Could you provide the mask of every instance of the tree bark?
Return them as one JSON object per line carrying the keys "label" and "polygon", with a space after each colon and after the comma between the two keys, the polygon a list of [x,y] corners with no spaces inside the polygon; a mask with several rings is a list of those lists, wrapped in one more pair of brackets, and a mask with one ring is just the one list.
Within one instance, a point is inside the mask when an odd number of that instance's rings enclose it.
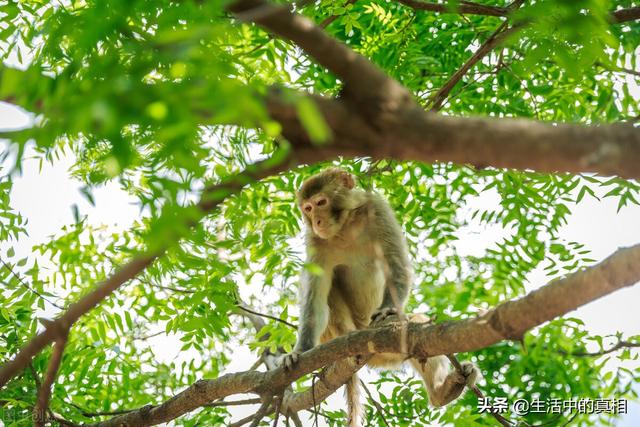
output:
{"label": "tree bark", "polygon": [[[251,392],[263,396],[276,395],[298,378],[324,366],[335,364],[325,372],[321,386],[315,389],[317,402],[325,398],[349,379],[367,357],[375,353],[399,353],[403,343],[407,343],[408,356],[420,358],[478,350],[504,340],[521,340],[524,334],[532,328],[619,289],[632,285],[640,279],[640,244],[629,248],[621,249],[597,265],[557,280],[519,299],[503,303],[483,315],[465,321],[454,321],[436,324],[424,323],[392,322],[382,326],[353,332],[316,347],[302,354],[297,364],[289,372],[281,368],[264,372],[249,371],[225,375],[217,379],[199,381],[161,405],[146,407],[91,426],[99,427],[128,425],[128,427],[152,425],[170,421],[209,402],[234,394]],[[290,396],[287,405],[289,410],[300,410],[313,404],[311,391]],[[347,358],[355,356],[363,357],[360,362]]]}

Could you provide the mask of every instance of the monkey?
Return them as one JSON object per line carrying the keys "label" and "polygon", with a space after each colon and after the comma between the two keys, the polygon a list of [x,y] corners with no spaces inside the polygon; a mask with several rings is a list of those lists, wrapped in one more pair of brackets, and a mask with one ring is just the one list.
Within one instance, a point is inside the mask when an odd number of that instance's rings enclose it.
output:
{"label": "monkey", "polygon": [[[299,355],[315,346],[352,331],[366,328],[392,315],[403,316],[410,290],[412,277],[407,245],[402,229],[386,199],[374,192],[357,188],[355,177],[344,169],[329,168],[305,180],[297,193],[297,202],[306,226],[307,261],[322,267],[322,274],[313,274],[305,269],[302,273],[300,295],[300,320],[296,345],[291,353],[284,356],[280,362],[289,370],[298,361]],[[446,405],[460,395],[466,385],[474,386],[480,371],[470,362],[462,363],[462,374],[450,370],[446,356],[435,356],[422,361],[412,358],[408,360],[422,379],[428,393],[430,403],[437,407]],[[357,374],[347,382],[345,391],[349,415],[348,426],[358,426],[361,409]],[[369,360],[368,365],[374,367],[396,368],[404,362],[405,355],[381,352]],[[427,316],[417,314],[409,316],[410,321],[427,322]]]}

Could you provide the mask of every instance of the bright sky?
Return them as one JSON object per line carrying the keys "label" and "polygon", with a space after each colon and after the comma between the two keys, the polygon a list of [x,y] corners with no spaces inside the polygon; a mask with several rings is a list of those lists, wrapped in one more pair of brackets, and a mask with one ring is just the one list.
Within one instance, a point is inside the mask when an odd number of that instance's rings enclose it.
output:
{"label": "bright sky", "polygon": [[[113,183],[94,192],[96,207],[89,205],[79,192],[81,182],[69,178],[68,171],[73,159],[68,156],[54,166],[44,163],[42,170],[38,170],[38,162],[30,160],[25,161],[23,175],[15,179],[12,195],[12,206],[28,219],[29,236],[10,244],[0,242],[0,256],[4,256],[9,247],[13,247],[19,257],[30,255],[33,244],[45,241],[49,236],[58,232],[62,226],[74,222],[71,206],[76,203],[82,215],[87,215],[91,224],[98,225],[105,224],[118,229],[127,228],[140,215],[134,200]],[[609,255],[620,247],[640,243],[640,206],[626,207],[616,214],[616,201],[610,198],[600,202],[587,196],[579,205],[573,208],[568,223],[561,231],[561,236],[570,241],[583,242],[592,252],[592,258],[599,260]],[[588,305],[571,314],[584,320],[589,331],[594,334],[610,334],[619,331],[627,336],[640,334],[640,317],[637,305],[640,300],[640,285],[617,292]],[[461,253],[477,254],[499,239],[500,230],[476,225],[460,235],[459,248]],[[29,125],[29,117],[17,109],[6,104],[0,103],[0,130],[23,127]],[[255,359],[248,350],[239,348],[228,371],[245,370]],[[160,337],[154,342],[156,353],[171,360],[176,354],[176,346],[168,339]],[[630,402],[629,413],[618,425],[628,427],[640,425],[640,405]],[[528,278],[527,289],[534,289],[549,281],[542,271],[537,271]],[[330,400],[330,406],[343,407],[342,394],[335,394]],[[491,204],[491,194],[478,198],[476,207]],[[256,409],[248,407],[234,412],[239,417]],[[5,151],[7,144],[2,142],[0,148]],[[364,378],[374,378],[368,372]]]}

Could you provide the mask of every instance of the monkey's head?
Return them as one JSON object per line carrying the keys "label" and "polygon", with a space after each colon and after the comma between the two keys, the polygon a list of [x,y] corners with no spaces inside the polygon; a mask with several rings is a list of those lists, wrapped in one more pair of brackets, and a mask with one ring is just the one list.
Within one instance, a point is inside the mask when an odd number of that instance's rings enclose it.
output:
{"label": "monkey's head", "polygon": [[330,168],[307,179],[297,193],[298,203],[306,223],[317,237],[324,239],[330,239],[340,232],[347,218],[349,211],[358,207],[356,202],[357,198],[353,190],[355,186],[355,177],[346,171],[338,168]]}

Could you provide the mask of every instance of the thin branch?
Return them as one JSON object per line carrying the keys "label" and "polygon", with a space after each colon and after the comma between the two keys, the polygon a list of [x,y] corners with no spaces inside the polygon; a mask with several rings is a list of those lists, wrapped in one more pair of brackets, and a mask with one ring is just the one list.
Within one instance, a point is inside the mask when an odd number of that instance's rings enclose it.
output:
{"label": "thin branch", "polygon": [[245,312],[266,318],[271,319],[284,324],[294,329],[297,329],[297,326],[283,319],[267,314],[258,312],[251,309],[241,304],[237,304],[237,307],[241,310]]}
{"label": "thin branch", "polygon": [[258,404],[262,402],[262,399],[258,398],[249,399],[230,401],[223,401],[211,402],[202,406],[209,407],[223,407],[232,406],[247,405]]}
{"label": "thin branch", "polygon": [[22,277],[15,272],[10,265],[1,258],[0,257],[0,261],[4,266],[18,281],[23,287],[41,298],[45,301],[58,309],[62,310],[65,308],[50,300],[42,294],[28,285],[22,278]]}
{"label": "thin branch", "polygon": [[[331,15],[322,21],[319,25],[320,28],[325,28],[328,26],[333,22],[340,16],[338,15]],[[345,4],[345,6],[348,5],[356,3],[359,0],[348,0]]]}
{"label": "thin branch", "polygon": [[379,416],[387,427],[391,427],[389,423],[386,418],[386,414],[384,409],[380,404],[373,396],[364,381],[360,380],[360,382],[368,397],[375,407],[379,415]]}
{"label": "thin branch", "polygon": [[178,288],[170,286],[163,285],[157,284],[152,284],[152,286],[153,286],[160,289],[167,290],[174,292],[186,294],[192,294],[196,292],[197,291],[183,288]]}
{"label": "thin branch", "polygon": [[33,418],[34,426],[39,427],[44,427],[45,423],[47,419],[48,407],[51,394],[51,390],[52,386],[55,381],[59,369],[66,344],[67,338],[66,334],[59,337],[54,344],[52,353],[44,380],[38,392],[37,401],[35,406],[33,409]]}
{"label": "thin branch", "polygon": [[281,412],[281,406],[283,395],[285,393],[283,393],[279,395],[274,397],[274,405],[275,411],[274,420],[272,426],[273,427],[277,427],[279,419]]}
{"label": "thin branch", "polygon": [[228,425],[228,427],[239,427],[243,426],[254,419],[255,415],[256,414],[252,414],[248,416]]}
{"label": "thin branch", "polygon": [[250,426],[251,427],[258,427],[258,426],[263,418],[267,415],[269,408],[270,408],[273,401],[273,397],[267,397],[261,406],[256,413]]}
{"label": "thin branch", "polygon": [[497,46],[502,43],[505,39],[519,30],[523,26],[514,26],[507,28],[508,24],[505,20],[476,51],[451,77],[430,99],[430,109],[433,111],[439,111],[451,91],[467,72],[493,50]]}
{"label": "thin branch", "polygon": [[49,415],[48,419],[49,419],[56,422],[59,426],[70,427],[80,427],[78,424],[71,422],[67,420],[61,416],[52,412]]}
{"label": "thin branch", "polygon": [[601,62],[597,61],[595,65],[600,67],[607,71],[612,72],[624,73],[632,75],[638,77],[640,77],[640,71],[624,67],[620,67],[616,66],[610,67],[607,65]]}
{"label": "thin branch", "polygon": [[638,343],[621,340],[617,343],[608,349],[604,349],[600,351],[594,352],[579,352],[581,351],[570,352],[560,349],[557,350],[558,353],[569,356],[580,357],[596,357],[608,354],[624,348],[640,348],[640,343]]}

